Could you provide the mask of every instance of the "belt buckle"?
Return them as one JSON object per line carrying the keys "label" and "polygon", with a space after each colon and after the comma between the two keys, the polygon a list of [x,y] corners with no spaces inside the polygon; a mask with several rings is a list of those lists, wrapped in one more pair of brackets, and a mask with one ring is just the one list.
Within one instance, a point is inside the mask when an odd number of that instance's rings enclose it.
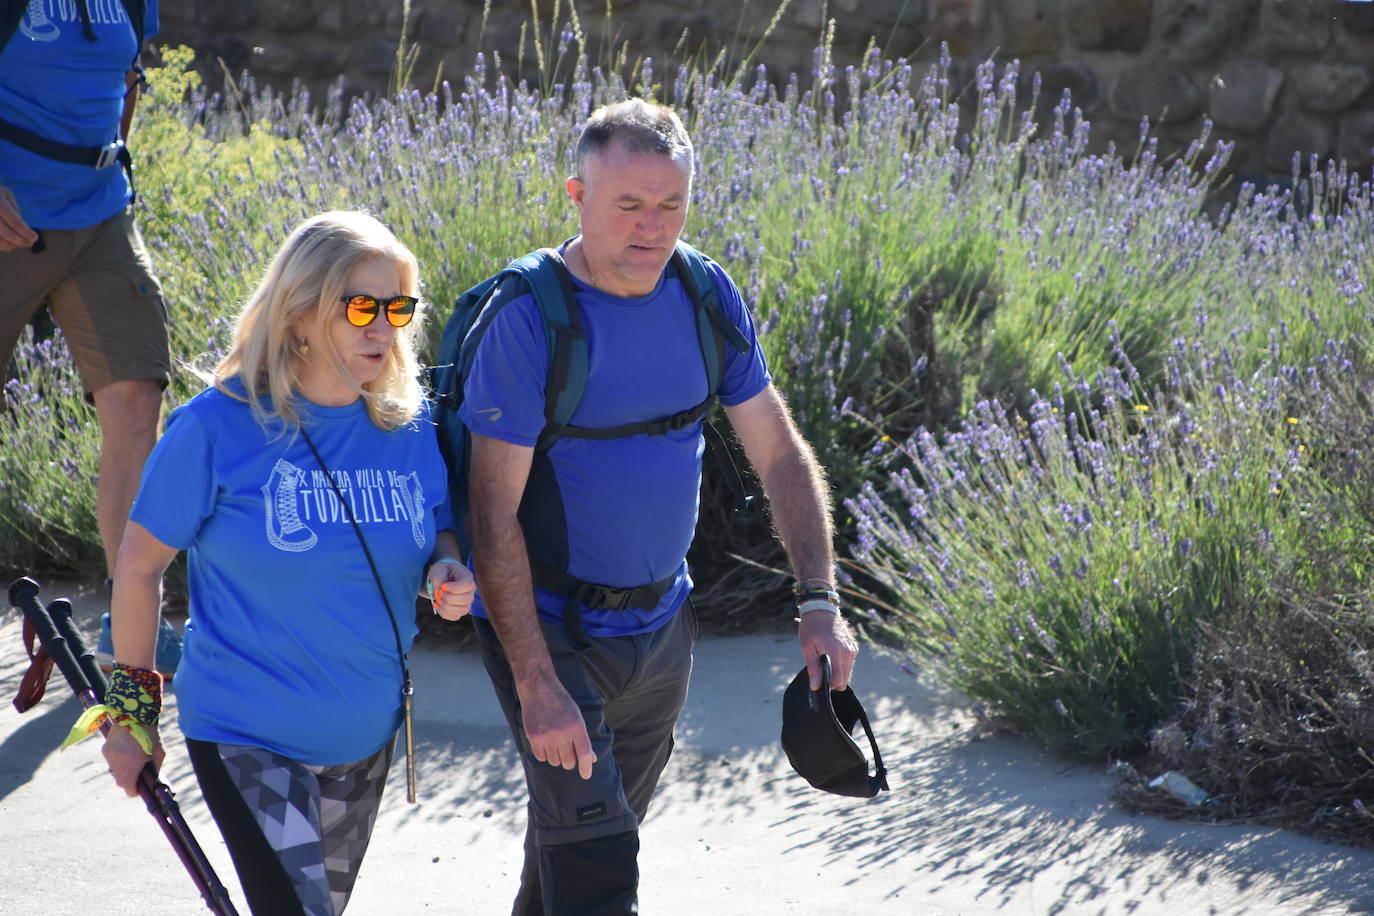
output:
{"label": "belt buckle", "polygon": [[95,164],[95,169],[103,169],[109,167],[117,162],[120,151],[124,148],[125,144],[122,139],[117,139],[101,148]]}
{"label": "belt buckle", "polygon": [[597,585],[587,597],[587,606],[595,608],[623,612],[628,609],[633,595],[633,590]]}

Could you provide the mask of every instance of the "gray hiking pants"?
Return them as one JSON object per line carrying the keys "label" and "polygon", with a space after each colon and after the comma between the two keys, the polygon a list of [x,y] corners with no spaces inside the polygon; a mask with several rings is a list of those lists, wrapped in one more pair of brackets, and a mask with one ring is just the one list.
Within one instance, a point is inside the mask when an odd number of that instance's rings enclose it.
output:
{"label": "gray hiking pants", "polygon": [[686,698],[697,631],[696,615],[689,600],[665,626],[654,632],[631,636],[591,638],[589,648],[577,649],[563,627],[545,623],[543,629],[557,676],[583,713],[596,760],[591,780],[534,759],[528,742],[509,664],[489,621],[474,619],[485,665],[513,733],[524,770],[529,795],[525,858],[520,890],[512,912],[517,916],[585,916],[636,913],[638,830],[673,747],[673,729]]}

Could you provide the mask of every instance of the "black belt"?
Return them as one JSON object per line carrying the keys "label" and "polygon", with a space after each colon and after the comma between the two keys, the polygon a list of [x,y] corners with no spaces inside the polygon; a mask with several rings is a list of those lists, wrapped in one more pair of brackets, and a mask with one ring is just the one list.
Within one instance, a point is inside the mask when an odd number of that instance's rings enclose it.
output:
{"label": "black belt", "polygon": [[55,161],[101,169],[117,164],[124,170],[129,186],[131,204],[136,197],[131,156],[122,138],[117,138],[104,146],[91,147],[68,144],[49,139],[10,122],[0,119],[0,138],[33,153]]}
{"label": "black belt", "polygon": [[101,170],[117,163],[127,169],[131,168],[131,157],[123,140],[118,138],[102,146],[93,147],[72,145],[49,139],[10,122],[0,119],[0,138],[43,157],[70,164],[90,166]]}

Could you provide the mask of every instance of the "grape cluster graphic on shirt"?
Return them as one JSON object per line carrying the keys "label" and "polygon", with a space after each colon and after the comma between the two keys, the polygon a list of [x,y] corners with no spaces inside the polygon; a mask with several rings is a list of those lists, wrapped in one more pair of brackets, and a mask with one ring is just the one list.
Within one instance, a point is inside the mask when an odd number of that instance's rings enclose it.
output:
{"label": "grape cluster graphic on shirt", "polygon": [[426,545],[423,518],[425,507],[424,491],[417,473],[371,468],[332,471],[330,475],[338,489],[338,494],[323,470],[302,468],[285,459],[278,459],[262,489],[267,540],[274,548],[289,552],[301,552],[313,548],[318,541],[316,530],[322,525],[349,524],[349,512],[361,525],[383,523],[393,524],[406,523],[418,548]]}

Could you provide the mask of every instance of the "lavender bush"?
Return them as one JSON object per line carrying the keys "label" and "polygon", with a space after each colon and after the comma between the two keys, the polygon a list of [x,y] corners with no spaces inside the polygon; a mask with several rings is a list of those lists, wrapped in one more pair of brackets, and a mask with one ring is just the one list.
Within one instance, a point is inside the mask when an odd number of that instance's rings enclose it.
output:
{"label": "lavender bush", "polygon": [[[1355,359],[1356,367],[1343,360],[1319,365],[1305,381],[1313,424],[1289,444],[1303,459],[1305,474],[1286,476],[1287,499],[1304,507],[1295,524],[1301,548],[1283,551],[1271,540],[1240,557],[1239,587],[1234,601],[1198,626],[1192,673],[1172,714],[1149,733],[1149,753],[1134,766],[1120,765],[1116,798],[1130,809],[1231,821],[1260,821],[1312,832],[1346,843],[1374,847],[1374,817],[1365,801],[1374,796],[1374,781],[1367,760],[1374,724],[1368,712],[1374,700],[1368,648],[1373,644],[1370,544],[1374,520],[1374,466],[1368,454],[1374,381],[1366,360]],[[1201,812],[1149,788],[1148,776],[1166,768],[1185,772],[1209,794]]]}
{"label": "lavender bush", "polygon": [[[1025,415],[988,401],[979,405],[960,429],[939,440],[925,429],[877,456],[890,470],[883,485],[870,481],[848,504],[858,523],[855,557],[889,594],[888,612],[873,615],[941,665],[955,683],[1054,746],[1100,756],[1143,749],[1149,731],[1174,711],[1192,662],[1198,627],[1237,606],[1254,583],[1244,575],[1256,555],[1291,555],[1306,550],[1309,499],[1297,497],[1290,481],[1302,480],[1308,492],[1311,430],[1322,425],[1307,377],[1274,359],[1256,374],[1239,376],[1230,349],[1215,357],[1199,355],[1180,339],[1165,356],[1166,378],[1151,392],[1128,361],[1087,380],[1064,363],[1065,380],[1048,399],[1034,396]],[[1068,389],[1096,407],[1073,408]]]}
{"label": "lavender bush", "polygon": [[92,409],[87,407],[67,349],[60,336],[36,343],[32,329],[25,329],[14,355],[14,377],[4,386],[5,412],[0,414],[5,446],[0,455],[0,566],[15,570],[57,566],[96,578],[104,576],[104,559],[95,516],[95,488],[99,467],[99,436]]}

